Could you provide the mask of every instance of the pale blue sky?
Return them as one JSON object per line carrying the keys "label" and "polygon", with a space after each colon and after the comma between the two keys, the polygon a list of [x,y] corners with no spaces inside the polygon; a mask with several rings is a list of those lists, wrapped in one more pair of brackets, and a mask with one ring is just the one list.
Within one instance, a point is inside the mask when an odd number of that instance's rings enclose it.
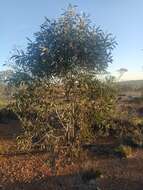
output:
{"label": "pale blue sky", "polygon": [[51,18],[56,18],[62,13],[62,9],[66,8],[68,5],[70,3],[78,6],[78,11],[83,11],[90,14],[90,17],[95,24],[101,26],[103,30],[113,33],[116,37],[118,44],[117,48],[114,51],[114,60],[113,64],[108,68],[114,73],[118,69],[122,67],[128,68],[129,72],[125,75],[125,79],[131,79],[142,78],[143,72],[143,31],[143,0],[51,0],[0,0],[0,64],[0,68],[3,68],[2,65],[10,56],[10,51],[16,47],[24,47],[26,43],[26,37],[32,37],[33,33],[39,30],[39,26],[44,22],[44,16]]}

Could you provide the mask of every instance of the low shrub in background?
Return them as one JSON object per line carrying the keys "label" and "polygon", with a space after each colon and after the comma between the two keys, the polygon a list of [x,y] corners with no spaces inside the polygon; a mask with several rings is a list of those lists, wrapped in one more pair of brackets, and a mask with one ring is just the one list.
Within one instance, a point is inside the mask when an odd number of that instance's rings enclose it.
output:
{"label": "low shrub in background", "polygon": [[120,145],[120,146],[114,149],[114,153],[120,157],[125,157],[126,158],[132,155],[133,154],[132,149],[131,147],[123,145]]}

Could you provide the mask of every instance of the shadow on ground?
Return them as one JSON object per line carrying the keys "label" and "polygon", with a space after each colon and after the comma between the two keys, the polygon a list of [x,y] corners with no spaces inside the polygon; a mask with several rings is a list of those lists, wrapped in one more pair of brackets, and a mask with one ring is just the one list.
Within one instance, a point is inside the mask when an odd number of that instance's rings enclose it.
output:
{"label": "shadow on ground", "polygon": [[6,185],[1,186],[1,189],[4,190],[96,190],[96,184],[94,183],[90,184],[86,182],[86,183],[82,181],[81,177],[78,176],[80,175],[74,174],[76,175],[62,176],[52,176],[42,179],[33,179],[31,182],[27,183],[17,183],[19,182],[13,183]]}

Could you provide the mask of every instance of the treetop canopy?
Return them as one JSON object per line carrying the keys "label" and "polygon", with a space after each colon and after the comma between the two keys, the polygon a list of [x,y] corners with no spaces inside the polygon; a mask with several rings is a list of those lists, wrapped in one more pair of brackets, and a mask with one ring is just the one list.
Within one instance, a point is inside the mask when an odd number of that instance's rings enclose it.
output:
{"label": "treetop canopy", "polygon": [[45,22],[40,26],[40,31],[35,33],[34,36],[35,37],[32,42],[29,38],[26,50],[18,50],[12,57],[12,65],[16,68],[16,72],[21,72],[26,74],[32,77],[48,77],[56,76],[60,77],[65,75],[66,73],[71,72],[84,70],[89,71],[93,71],[97,72],[106,71],[108,64],[113,61],[112,56],[112,51],[116,45],[115,39],[112,34],[103,32],[99,27],[95,27],[89,18],[85,13],[81,14],[77,13],[76,7],[70,5],[58,19],[54,20],[50,20],[47,18],[45,18]]}

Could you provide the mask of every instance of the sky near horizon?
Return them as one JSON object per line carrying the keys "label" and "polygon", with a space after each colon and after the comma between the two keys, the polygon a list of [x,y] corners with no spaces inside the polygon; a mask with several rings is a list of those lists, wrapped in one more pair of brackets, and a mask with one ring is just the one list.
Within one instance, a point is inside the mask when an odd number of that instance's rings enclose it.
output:
{"label": "sky near horizon", "polygon": [[0,0],[0,70],[4,69],[3,64],[8,60],[11,55],[11,51],[16,47],[23,48],[25,47],[27,42],[26,37],[32,38],[33,33],[38,31],[40,27],[39,27],[44,21],[45,16],[51,19],[59,17],[62,12],[62,9],[66,9],[69,3],[78,6],[78,11],[81,12],[82,11],[90,15],[92,22],[96,24],[96,27],[100,25],[103,30],[113,34],[116,38],[118,45],[113,53],[114,59],[113,63],[110,65],[108,70],[117,76],[117,70],[121,68],[127,68],[128,72],[123,76],[123,80],[143,79],[143,0],[87,0],[89,1],[81,0],[20,0]]}

